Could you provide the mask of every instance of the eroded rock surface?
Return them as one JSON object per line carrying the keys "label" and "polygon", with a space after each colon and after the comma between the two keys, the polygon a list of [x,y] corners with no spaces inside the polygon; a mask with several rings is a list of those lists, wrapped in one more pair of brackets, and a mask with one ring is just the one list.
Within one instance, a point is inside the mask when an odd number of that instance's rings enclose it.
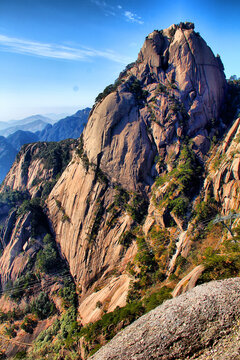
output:
{"label": "eroded rock surface", "polygon": [[[236,278],[215,282],[211,282],[197,287],[185,294],[166,302],[139,319],[118,334],[106,345],[89,359],[96,360],[122,360],[135,359],[133,360],[148,359],[187,359],[200,358],[203,351],[207,354],[215,354],[209,350],[215,348],[222,337],[233,330],[240,316],[240,279]],[[232,353],[226,350],[226,357],[216,357],[216,359],[233,359],[233,355],[240,349],[232,345]]]}
{"label": "eroded rock surface", "polygon": [[205,192],[205,199],[210,194],[212,194],[216,200],[222,204],[222,214],[228,214],[230,210],[238,211],[240,203],[239,191],[240,181],[240,118],[238,118],[229,130],[222,144],[217,151],[217,153],[213,157],[209,165],[209,174],[204,184]]}
{"label": "eroded rock surface", "polygon": [[[225,77],[220,59],[214,55],[203,39],[194,30],[194,25],[189,23],[172,26],[162,31],[155,31],[147,37],[139,54],[137,61],[120,74],[119,79],[110,92],[104,94],[94,106],[83,134],[79,141],[64,145],[60,155],[50,147],[54,144],[39,143],[24,146],[5,180],[2,190],[27,190],[31,197],[39,197],[46,189],[45,184],[54,186],[46,202],[47,207],[46,211],[62,255],[68,263],[79,292],[80,304],[88,304],[92,310],[96,303],[95,296],[90,300],[97,286],[110,304],[106,311],[114,310],[114,305],[125,306],[130,276],[126,269],[129,262],[133,261],[137,252],[137,245],[135,240],[124,246],[121,242],[125,233],[132,230],[148,214],[144,229],[146,233],[154,223],[164,226],[165,207],[158,209],[154,206],[152,187],[158,175],[172,170],[174,162],[178,161],[184,139],[189,138],[193,144],[193,149],[199,159],[203,159],[210,146],[210,140],[219,124],[219,117],[224,99],[226,87]],[[7,280],[14,271],[10,253],[13,239],[8,238],[2,258],[3,271],[2,278]],[[107,284],[120,276],[124,275],[126,286],[121,286],[121,301],[117,302]],[[141,200],[144,211],[139,221],[135,219],[129,208],[134,209]],[[72,160],[62,173],[63,167],[61,162],[67,152],[74,153]],[[174,214],[170,213],[177,225],[183,230],[183,221]],[[87,322],[91,317],[84,309],[82,313],[83,324]],[[27,255],[28,247],[21,249],[21,244],[18,256],[23,249],[23,256]],[[54,152],[53,165],[48,162]],[[233,171],[238,172],[237,163]],[[164,188],[160,188],[159,193],[164,192]],[[120,203],[115,199],[121,196]],[[156,156],[161,158],[160,164]]]}

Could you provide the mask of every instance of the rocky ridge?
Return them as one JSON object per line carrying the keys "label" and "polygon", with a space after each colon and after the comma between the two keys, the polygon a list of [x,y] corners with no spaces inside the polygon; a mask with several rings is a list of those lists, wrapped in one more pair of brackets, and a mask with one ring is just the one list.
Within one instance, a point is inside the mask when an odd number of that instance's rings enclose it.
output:
{"label": "rocky ridge", "polygon": [[[211,125],[211,118],[218,120],[225,93],[226,83],[221,62],[213,54],[202,38],[195,32],[191,23],[179,26],[173,26],[161,32],[155,31],[147,37],[137,61],[120,76],[111,93],[99,100],[92,111],[83,134],[79,160],[76,156],[61,177],[50,195],[48,200],[49,216],[53,224],[57,240],[75,278],[85,294],[94,280],[102,281],[106,275],[114,269],[120,258],[120,268],[123,272],[122,264],[126,263],[125,259],[134,249],[130,246],[126,254],[122,257],[122,246],[117,242],[124,231],[131,228],[132,218],[126,213],[118,217],[117,223],[109,227],[110,214],[106,210],[113,204],[117,185],[125,189],[133,197],[135,193],[140,193],[148,200],[155,178],[160,172],[171,170],[170,161],[165,170],[153,160],[158,155],[167,163],[171,156],[171,162],[177,161],[181,150],[181,143],[186,135],[192,139],[195,153],[200,158],[206,153],[210,145],[208,137],[214,135],[214,129]],[[59,201],[70,218],[69,222],[61,223],[56,201]],[[97,227],[97,233],[92,242],[89,236]],[[96,214],[101,214],[101,220],[96,228]],[[66,242],[66,233],[72,242]],[[101,172],[102,179],[95,176]]]}
{"label": "rocky ridge", "polygon": [[[39,274],[39,263],[28,264],[27,257],[32,254],[38,259],[38,253],[50,246],[44,243],[45,234],[51,234],[61,257],[66,263],[75,282],[78,301],[74,303],[74,312],[70,312],[73,326],[83,326],[115,311],[116,317],[121,313],[118,307],[124,307],[123,312],[131,313],[107,330],[113,334],[152,307],[151,301],[156,305],[167,299],[174,288],[174,296],[192,288],[198,283],[227,275],[215,265],[211,268],[212,255],[225,261],[223,267],[230,262],[235,265],[229,270],[232,277],[239,274],[237,251],[230,240],[230,256],[223,240],[229,237],[220,225],[216,225],[210,233],[206,229],[206,222],[220,213],[227,214],[233,209],[237,210],[239,201],[236,190],[238,178],[238,135],[239,119],[233,126],[217,153],[213,152],[208,165],[206,161],[210,147],[219,135],[226,130],[226,119],[221,116],[228,88],[220,58],[215,56],[191,23],[182,23],[161,31],[155,31],[147,37],[136,62],[128,66],[120,75],[115,84],[108,86],[97,98],[82,136],[77,141],[60,145],[43,143],[28,145],[23,148],[2,186],[1,194],[27,190],[28,202],[27,207],[20,201],[7,219],[3,210],[4,226],[1,234],[3,253],[0,259],[2,267],[1,279],[3,288],[9,281],[17,281],[29,268]],[[108,341],[103,330],[93,341],[86,332],[91,330],[91,324],[79,332],[65,329],[64,318],[58,316],[58,324],[50,328],[47,337],[52,341],[33,350],[34,359],[50,349],[54,352],[55,341],[60,341],[53,335],[58,325],[72,342],[72,351],[77,351],[84,360],[92,350]],[[32,236],[35,201],[41,201],[41,211],[48,222]],[[56,305],[64,301],[53,295],[48,295]],[[214,157],[221,160],[220,165],[213,171]],[[209,245],[216,253],[204,255]],[[76,334],[81,334],[80,344],[75,338]],[[63,306],[57,305],[61,314]],[[66,348],[62,355],[68,356]],[[209,174],[203,186],[205,175]],[[64,164],[59,160],[64,157]],[[232,200],[233,193],[237,196]]]}

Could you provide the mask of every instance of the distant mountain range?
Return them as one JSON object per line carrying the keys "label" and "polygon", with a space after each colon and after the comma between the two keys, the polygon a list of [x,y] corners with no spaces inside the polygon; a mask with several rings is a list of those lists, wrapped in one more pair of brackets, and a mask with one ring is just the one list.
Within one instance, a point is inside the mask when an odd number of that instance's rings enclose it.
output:
{"label": "distant mountain range", "polygon": [[0,130],[0,135],[6,137],[14,133],[19,130],[26,131],[30,131],[34,133],[42,130],[48,125],[48,123],[39,119],[40,120],[35,120],[32,122],[24,124],[21,124],[9,127],[2,130]]}
{"label": "distant mountain range", "polygon": [[78,138],[82,132],[87,122],[88,116],[90,112],[90,108],[86,108],[78,111],[73,115],[60,120],[53,125],[47,125],[41,132],[37,132],[36,135],[38,135],[40,141],[60,141],[69,138]]}
{"label": "distant mountain range", "polygon": [[[41,114],[34,115],[18,120],[4,121],[0,121],[0,131],[5,130],[9,132],[8,128],[9,130],[11,127],[11,133],[12,133],[18,130],[23,130],[22,127],[24,125],[29,124],[29,128],[24,130],[29,131],[27,130],[34,132],[39,130],[37,130],[31,129],[31,125],[30,124],[39,121],[43,122],[47,124],[53,124],[62,119],[70,115],[66,113],[57,114],[51,113],[44,115],[39,115]],[[15,126],[20,127],[15,130],[14,129]],[[6,135],[3,135],[5,134],[1,133],[2,136],[7,136],[10,134]]]}
{"label": "distant mountain range", "polygon": [[0,181],[1,183],[4,179],[11,166],[14,161],[18,151],[2,136],[0,136]]}
{"label": "distant mountain range", "polygon": [[[14,132],[18,130],[23,130],[21,127],[27,124],[30,124],[39,121],[45,123],[45,124],[50,123],[54,123],[54,119],[53,121],[52,118],[37,114],[38,115],[34,115],[18,120],[12,120],[8,122],[2,122],[1,120],[0,125],[1,135],[4,136],[8,136],[9,134]],[[4,131],[2,130],[10,132],[8,135],[3,135],[2,131]],[[15,130],[14,131],[14,127],[19,127]],[[8,130],[8,129],[12,129],[13,130]]]}
{"label": "distant mountain range", "polygon": [[39,139],[37,135],[36,134],[29,131],[28,131],[19,130],[14,133],[10,135],[6,138],[6,141],[10,144],[18,151],[19,151],[22,145],[39,141]]}
{"label": "distant mountain range", "polygon": [[[81,134],[86,124],[91,108],[87,108],[78,111],[71,116],[68,116],[55,122],[55,120],[41,115],[34,115],[21,120],[11,121],[10,123],[4,122],[0,122],[0,182],[2,182],[13,162],[17,153],[20,149],[22,145],[29,143],[40,141],[60,141],[69,138],[78,138]],[[48,115],[54,117],[52,113]]]}

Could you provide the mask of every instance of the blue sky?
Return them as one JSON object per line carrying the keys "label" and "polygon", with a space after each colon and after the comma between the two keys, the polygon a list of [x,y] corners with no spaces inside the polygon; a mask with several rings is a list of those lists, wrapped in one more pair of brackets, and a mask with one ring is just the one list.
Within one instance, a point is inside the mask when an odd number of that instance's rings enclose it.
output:
{"label": "blue sky", "polygon": [[227,78],[233,74],[240,76],[240,29],[239,25],[240,1],[208,0],[153,0],[149,2],[145,0],[38,0],[0,0],[0,121],[19,119],[26,116],[38,113],[46,114],[51,112],[60,113],[65,112],[72,113],[81,108],[92,105],[96,96],[107,85],[113,82],[128,63],[135,61],[146,36],[155,29],[161,29],[182,21],[192,21],[200,33],[215,53],[220,55],[224,64]]}

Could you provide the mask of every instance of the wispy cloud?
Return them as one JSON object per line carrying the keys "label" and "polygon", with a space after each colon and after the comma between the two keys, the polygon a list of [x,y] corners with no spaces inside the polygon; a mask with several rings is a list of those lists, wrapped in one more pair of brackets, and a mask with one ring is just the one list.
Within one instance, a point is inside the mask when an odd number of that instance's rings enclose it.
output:
{"label": "wispy cloud", "polygon": [[99,57],[123,64],[127,64],[130,59],[114,52],[110,50],[102,51],[82,46],[76,47],[54,44],[37,42],[24,39],[16,38],[3,35],[0,34],[0,50],[5,51],[21,54],[37,56],[56,59],[72,60],[79,61],[87,61],[93,58]]}
{"label": "wispy cloud", "polygon": [[129,11],[125,11],[124,14],[124,15],[128,21],[135,23],[142,24],[144,23],[140,16]]}
{"label": "wispy cloud", "polygon": [[134,23],[143,24],[144,24],[144,22],[142,18],[135,13],[131,12],[132,11],[124,10],[122,6],[123,5],[119,5],[113,6],[107,3],[106,1],[102,0],[91,0],[91,2],[98,6],[98,7],[102,9],[102,10],[106,16],[112,15],[113,16],[119,16],[124,18],[125,20],[126,21]]}

